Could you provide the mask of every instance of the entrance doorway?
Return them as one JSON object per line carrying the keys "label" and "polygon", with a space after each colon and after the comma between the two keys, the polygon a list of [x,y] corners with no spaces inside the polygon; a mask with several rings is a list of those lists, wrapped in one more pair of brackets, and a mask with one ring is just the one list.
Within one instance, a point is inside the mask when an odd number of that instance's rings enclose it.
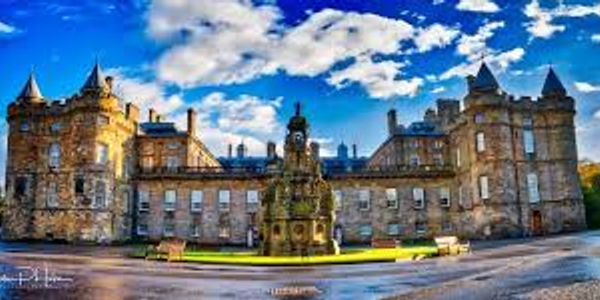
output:
{"label": "entrance doorway", "polygon": [[537,210],[533,210],[535,211],[532,211],[532,225],[531,223],[532,230],[532,234],[535,235],[540,235],[543,233],[542,224],[542,219],[541,212]]}

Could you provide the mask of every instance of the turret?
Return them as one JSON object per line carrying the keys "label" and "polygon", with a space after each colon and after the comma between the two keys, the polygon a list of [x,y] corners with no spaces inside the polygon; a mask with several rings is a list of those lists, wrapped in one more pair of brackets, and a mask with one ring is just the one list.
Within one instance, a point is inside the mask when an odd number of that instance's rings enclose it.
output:
{"label": "turret", "polygon": [[272,159],[276,158],[276,145],[274,142],[270,141],[268,142],[267,143],[267,157],[268,159]]}
{"label": "turret", "polygon": [[244,158],[246,155],[247,149],[243,141],[237,146],[237,158]]}
{"label": "turret", "polygon": [[33,72],[32,72],[22,90],[18,96],[17,101],[26,103],[43,102],[44,100],[37,83]]}
{"label": "turret", "polygon": [[496,79],[484,61],[481,66],[476,76],[469,85],[470,89],[470,92],[489,93],[499,93],[500,87]]}
{"label": "turret", "polygon": [[315,142],[311,142],[310,145],[311,157],[312,155],[313,160],[318,161],[320,160],[320,147],[319,143]]}
{"label": "turret", "polygon": [[345,142],[341,142],[337,149],[337,158],[343,160],[344,160],[348,159],[348,147],[343,143]]}
{"label": "turret", "polygon": [[81,89],[82,94],[83,93],[93,92],[98,93],[103,93],[101,92],[107,93],[109,92],[109,88],[101,69],[99,63],[96,62],[92,70],[88,76],[84,84]]}
{"label": "turret", "polygon": [[551,97],[562,98],[567,96],[567,92],[562,83],[554,71],[552,67],[550,67],[543,86],[542,91],[542,97]]}

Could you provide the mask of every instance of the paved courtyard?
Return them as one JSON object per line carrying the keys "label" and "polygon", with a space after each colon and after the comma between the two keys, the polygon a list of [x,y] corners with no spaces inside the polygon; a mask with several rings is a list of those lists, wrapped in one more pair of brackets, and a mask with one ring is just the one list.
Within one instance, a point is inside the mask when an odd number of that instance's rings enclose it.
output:
{"label": "paved courtyard", "polygon": [[[235,299],[277,299],[278,295],[292,292],[307,293],[303,299],[378,299],[383,298],[418,299],[600,299],[600,231],[582,233],[529,240],[515,240],[474,243],[474,254],[457,257],[448,257],[408,262],[285,268],[281,267],[240,267],[157,262],[122,258],[124,248],[70,247],[62,245],[26,244],[15,243],[1,244],[0,265],[0,299],[190,299],[230,298]],[[24,280],[18,281],[19,273]]]}

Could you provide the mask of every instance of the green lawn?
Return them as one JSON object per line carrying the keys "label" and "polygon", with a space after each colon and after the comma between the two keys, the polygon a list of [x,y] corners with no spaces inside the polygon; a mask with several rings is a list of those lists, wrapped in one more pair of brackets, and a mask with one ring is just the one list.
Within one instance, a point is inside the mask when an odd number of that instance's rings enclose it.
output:
{"label": "green lawn", "polygon": [[[387,249],[373,249],[369,248],[357,249],[353,249],[349,251],[342,251],[343,253],[339,255],[333,255],[302,257],[293,256],[291,257],[272,257],[260,256],[255,252],[229,252],[207,251],[186,251],[184,255],[183,261],[188,262],[242,265],[304,265],[327,264],[344,264],[374,262],[392,262],[398,259],[409,259],[417,255],[431,256],[437,254],[437,248],[432,246],[414,246],[412,247],[407,247]],[[133,257],[143,257],[143,253],[133,253]]]}

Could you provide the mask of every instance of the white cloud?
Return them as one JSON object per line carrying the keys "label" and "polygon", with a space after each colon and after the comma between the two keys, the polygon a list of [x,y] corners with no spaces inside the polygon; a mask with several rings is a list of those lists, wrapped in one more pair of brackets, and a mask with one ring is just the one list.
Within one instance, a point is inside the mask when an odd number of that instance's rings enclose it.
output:
{"label": "white cloud", "polygon": [[596,43],[600,43],[600,34],[594,34],[593,36],[592,34],[591,40]]}
{"label": "white cloud", "polygon": [[423,29],[419,29],[414,39],[418,52],[426,52],[438,47],[444,47],[450,44],[460,33],[460,31],[456,29],[447,27],[440,24],[435,24]]}
{"label": "white cloud", "polygon": [[491,13],[499,11],[499,7],[491,0],[460,0],[456,7],[458,10],[471,11],[476,12]]}
{"label": "white cloud", "polygon": [[[485,62],[496,72],[501,73],[507,70],[510,64],[521,60],[525,54],[525,50],[522,48],[515,48],[508,51],[496,53],[486,56]],[[445,80],[455,77],[459,77],[463,78],[469,75],[475,74],[480,66],[482,62],[475,60],[459,64],[449,69],[440,75],[438,79]]]}
{"label": "white cloud", "polygon": [[474,60],[479,59],[483,55],[493,51],[487,48],[486,42],[494,35],[496,30],[503,28],[506,24],[502,21],[493,22],[487,23],[480,27],[476,33],[472,35],[463,34],[459,40],[456,50],[458,54],[465,56],[470,60]]}
{"label": "white cloud", "polygon": [[442,86],[435,88],[431,91],[431,93],[436,94],[442,93],[446,91],[446,88]]}
{"label": "white cloud", "polygon": [[[251,155],[266,155],[266,140],[280,140],[284,133],[284,126],[277,118],[277,112],[281,105],[282,98],[270,100],[248,95],[241,95],[236,98],[227,98],[224,93],[214,92],[190,104],[198,113],[198,133],[205,144],[218,156],[226,154],[228,144],[238,144],[243,141]],[[185,112],[173,117],[181,123],[185,125]]]}
{"label": "white cloud", "polygon": [[[292,27],[280,24],[281,13],[276,6],[248,1],[228,0],[217,1],[201,0],[194,1],[186,0],[175,1],[157,0],[152,4],[148,17],[148,34],[158,41],[168,45],[156,64],[157,78],[164,82],[186,88],[204,85],[216,85],[242,83],[281,71],[294,76],[314,76],[326,74],[338,63],[362,57],[372,58],[377,55],[400,54],[405,50],[401,48],[413,40],[417,49],[407,49],[405,53],[423,52],[449,45],[461,33],[456,29],[439,24],[433,24],[426,28],[416,28],[405,20],[387,18],[373,14],[350,12],[327,9],[311,13],[308,19]],[[385,77],[372,77],[368,80],[356,73],[356,66],[350,65],[348,69],[334,72],[346,82],[352,80],[364,86],[371,96],[412,93],[413,89],[420,84],[418,79],[405,79]],[[401,75],[395,68],[395,62],[367,64],[373,74],[375,68],[388,75]],[[330,77],[328,82],[341,88],[340,83]]]}
{"label": "white cloud", "polygon": [[114,77],[114,89],[116,94],[122,99],[135,103],[140,109],[143,120],[147,120],[147,112],[150,108],[154,108],[158,114],[162,114],[167,115],[171,114],[179,109],[183,108],[184,102],[180,94],[167,95],[161,85],[154,81],[148,81],[126,75],[124,69],[107,69],[106,74]]}
{"label": "white cloud", "polygon": [[524,14],[532,20],[524,24],[533,38],[541,38],[548,39],[558,32],[566,31],[566,25],[553,24],[554,19],[562,17],[577,18],[592,15],[600,16],[600,3],[593,5],[564,5],[561,0],[559,5],[553,8],[542,8],[538,0],[532,0],[524,9]]}
{"label": "white cloud", "polygon": [[432,4],[435,5],[439,5],[445,2],[445,0],[433,0]]}
{"label": "white cloud", "polygon": [[575,82],[575,87],[577,91],[584,93],[589,93],[600,92],[600,85],[595,85],[585,82]]}
{"label": "white cloud", "polygon": [[327,80],[328,83],[339,89],[354,82],[358,82],[365,87],[371,97],[387,99],[396,96],[415,96],[419,88],[423,83],[423,79],[416,77],[409,79],[397,79],[401,73],[400,70],[405,65],[394,61],[388,61],[374,62],[371,58],[363,56],[357,59],[357,61],[347,68],[339,71],[332,72]]}
{"label": "white cloud", "polygon": [[0,21],[0,34],[11,34],[16,32],[17,30],[16,28]]}

